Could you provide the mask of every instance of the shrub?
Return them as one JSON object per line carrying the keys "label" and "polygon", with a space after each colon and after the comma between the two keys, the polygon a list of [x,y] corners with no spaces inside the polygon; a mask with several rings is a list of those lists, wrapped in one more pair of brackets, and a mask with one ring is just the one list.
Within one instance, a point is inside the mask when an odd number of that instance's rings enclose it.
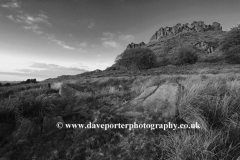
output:
{"label": "shrub", "polygon": [[198,61],[198,57],[196,53],[196,51],[193,47],[189,46],[187,48],[187,46],[185,47],[181,47],[177,49],[177,53],[176,62],[175,61],[176,65],[192,64],[196,63]]}
{"label": "shrub", "polygon": [[149,49],[145,48],[139,48],[135,49],[130,49],[125,51],[121,54],[119,55],[115,61],[115,64],[118,65],[123,66],[129,69],[137,67],[139,69],[148,69],[154,67],[155,67],[156,61],[156,57],[154,53]]}
{"label": "shrub", "polygon": [[10,83],[6,83],[6,84],[3,85],[5,86],[11,86],[11,84]]}
{"label": "shrub", "polygon": [[176,65],[192,64],[196,63],[199,59],[196,53],[197,51],[197,49],[191,46],[181,46],[177,45],[179,46],[173,47],[170,50],[168,46],[166,46],[163,51],[163,52],[159,58],[158,62],[158,66]]}
{"label": "shrub", "polygon": [[236,26],[238,27],[233,27],[225,36],[222,40],[221,43],[221,49],[223,52],[225,59],[225,60],[227,63],[238,64],[240,63],[240,25]]}

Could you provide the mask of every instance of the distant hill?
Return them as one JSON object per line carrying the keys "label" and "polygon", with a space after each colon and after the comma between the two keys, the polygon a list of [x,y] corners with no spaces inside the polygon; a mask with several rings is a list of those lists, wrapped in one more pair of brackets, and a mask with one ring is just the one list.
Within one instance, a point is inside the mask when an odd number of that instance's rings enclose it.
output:
{"label": "distant hill", "polygon": [[11,83],[10,84],[20,83],[22,81],[0,81],[1,84]]}

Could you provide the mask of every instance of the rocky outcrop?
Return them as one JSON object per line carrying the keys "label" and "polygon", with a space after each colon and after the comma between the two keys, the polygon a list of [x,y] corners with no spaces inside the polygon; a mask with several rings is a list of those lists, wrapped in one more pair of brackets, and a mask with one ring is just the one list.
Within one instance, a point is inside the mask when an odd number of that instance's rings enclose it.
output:
{"label": "rocky outcrop", "polygon": [[120,112],[124,111],[124,115],[139,115],[144,112],[153,113],[158,113],[160,119],[164,120],[168,120],[176,118],[179,114],[178,105],[180,98],[181,93],[183,89],[183,88],[180,84],[174,83],[166,83],[159,86],[152,86],[146,89],[137,97],[130,102],[129,106],[125,109],[120,109]]}
{"label": "rocky outcrop", "polygon": [[207,53],[212,53],[214,51],[214,47],[212,46],[211,46],[205,42],[201,41],[203,42],[198,42],[193,45],[198,49],[203,51],[207,51]]}
{"label": "rocky outcrop", "polygon": [[144,110],[150,110],[154,112],[161,112],[163,117],[172,117],[177,115],[178,110],[177,105],[179,90],[179,86],[176,84],[167,83],[160,86],[159,87],[155,86],[148,88],[138,97],[132,101],[132,104],[137,105],[139,106],[137,107],[144,107]]}
{"label": "rocky outcrop", "polygon": [[63,83],[62,82],[58,82],[56,83],[48,84],[48,85],[50,89],[58,91],[61,87]]}
{"label": "rocky outcrop", "polygon": [[99,69],[97,69],[92,72],[96,73],[103,72]]}
{"label": "rocky outcrop", "polygon": [[183,32],[195,31],[196,32],[214,31],[222,31],[222,27],[220,23],[216,22],[215,22],[211,25],[207,25],[202,21],[195,21],[190,25],[189,23],[183,24],[179,23],[176,25],[172,27],[166,27],[164,28],[162,27],[151,37],[150,42],[154,42],[160,40],[162,38],[169,36],[173,36]]}
{"label": "rocky outcrop", "polygon": [[147,45],[143,42],[142,42],[138,44],[133,43],[129,44],[126,49],[130,49],[141,48],[145,47]]}
{"label": "rocky outcrop", "polygon": [[60,95],[65,98],[69,98],[77,96],[80,97],[82,94],[82,92],[75,89],[71,87],[66,84],[63,84],[60,89],[59,92]]}

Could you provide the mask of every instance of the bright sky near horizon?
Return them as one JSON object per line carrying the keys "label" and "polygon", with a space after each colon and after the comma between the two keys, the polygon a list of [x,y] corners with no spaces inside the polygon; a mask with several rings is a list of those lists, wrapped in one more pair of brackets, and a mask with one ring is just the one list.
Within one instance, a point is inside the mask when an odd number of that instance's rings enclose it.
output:
{"label": "bright sky near horizon", "polygon": [[19,81],[36,78],[38,80],[43,80],[49,78],[54,78],[61,75],[73,75],[97,69],[104,69],[112,65],[117,55],[123,52],[128,44],[132,42],[137,43],[143,42],[148,43],[152,35],[161,27],[172,26],[178,23],[191,23],[194,21],[203,21],[207,24],[211,24],[215,21],[221,23],[224,31],[240,22],[240,0],[130,0],[0,0],[0,81]]}

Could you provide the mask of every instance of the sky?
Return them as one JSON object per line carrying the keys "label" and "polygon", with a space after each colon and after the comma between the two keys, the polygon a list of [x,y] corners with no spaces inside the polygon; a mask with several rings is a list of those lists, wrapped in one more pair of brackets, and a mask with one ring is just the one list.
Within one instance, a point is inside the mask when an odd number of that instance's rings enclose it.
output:
{"label": "sky", "polygon": [[143,42],[148,43],[151,37],[160,27],[173,26],[179,23],[191,23],[194,21],[203,21],[207,24],[211,24],[216,21],[222,24],[223,30],[227,30],[240,22],[240,0],[130,0],[0,0],[0,81],[21,81],[35,78],[39,81],[49,78],[55,78],[62,75],[74,75],[97,69],[103,70],[115,63],[114,62],[115,58],[125,50],[127,45],[132,42],[137,43]]}

